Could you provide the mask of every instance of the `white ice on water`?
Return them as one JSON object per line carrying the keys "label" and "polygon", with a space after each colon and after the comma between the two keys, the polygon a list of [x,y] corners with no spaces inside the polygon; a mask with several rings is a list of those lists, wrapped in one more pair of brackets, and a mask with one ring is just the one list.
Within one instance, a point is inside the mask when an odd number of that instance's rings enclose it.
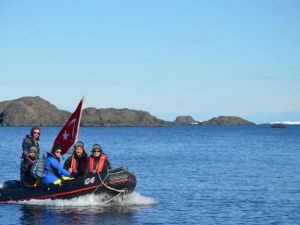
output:
{"label": "white ice on water", "polygon": [[276,122],[272,122],[271,124],[275,124],[280,123],[288,125],[300,125],[300,121],[274,121]]}

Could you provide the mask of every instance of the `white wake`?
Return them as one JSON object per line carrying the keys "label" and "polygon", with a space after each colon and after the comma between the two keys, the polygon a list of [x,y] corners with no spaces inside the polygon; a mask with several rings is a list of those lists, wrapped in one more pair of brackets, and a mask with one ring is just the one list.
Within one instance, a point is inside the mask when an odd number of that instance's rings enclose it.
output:
{"label": "white wake", "polygon": [[48,199],[42,200],[38,200],[34,199],[29,201],[26,201],[18,202],[18,204],[37,205],[51,206],[58,207],[75,207],[98,206],[104,206],[102,207],[110,206],[108,207],[114,206],[118,207],[137,206],[145,206],[149,205],[158,204],[158,203],[159,202],[152,198],[144,196],[136,192],[134,192],[124,197],[121,196],[116,198],[112,201],[108,203],[105,202],[110,198],[106,195],[94,195],[92,194],[71,199],[65,200],[59,200],[61,199],[54,200]]}

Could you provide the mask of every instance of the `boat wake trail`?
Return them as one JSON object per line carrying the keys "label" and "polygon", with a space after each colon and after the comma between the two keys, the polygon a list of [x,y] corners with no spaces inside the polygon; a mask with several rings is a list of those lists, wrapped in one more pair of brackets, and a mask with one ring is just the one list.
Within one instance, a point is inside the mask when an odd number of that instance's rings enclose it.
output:
{"label": "boat wake trail", "polygon": [[158,201],[154,199],[149,197],[143,196],[136,192],[134,192],[130,194],[125,198],[123,200],[121,197],[116,199],[116,201],[112,203],[115,204],[116,204],[120,206],[144,206],[157,204],[159,203]]}
{"label": "boat wake trail", "polygon": [[107,207],[132,207],[147,206],[157,204],[159,202],[152,198],[144,196],[136,192],[134,192],[126,196],[121,196],[116,198],[108,203],[105,202],[110,198],[106,194],[100,195],[92,195],[94,194],[79,197],[77,198],[66,200],[59,200],[61,199],[54,200],[48,199],[42,200],[38,200],[34,199],[29,201],[25,201],[19,202],[16,204],[37,205],[49,206],[58,207],[77,207],[75,208],[82,207],[98,206]]}

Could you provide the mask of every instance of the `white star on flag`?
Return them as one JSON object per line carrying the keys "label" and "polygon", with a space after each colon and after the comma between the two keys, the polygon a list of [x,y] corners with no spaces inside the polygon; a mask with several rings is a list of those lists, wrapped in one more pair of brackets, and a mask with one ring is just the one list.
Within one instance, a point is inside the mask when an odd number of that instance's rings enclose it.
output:
{"label": "white star on flag", "polygon": [[76,109],[71,115],[68,120],[59,132],[55,140],[52,148],[52,152],[56,151],[53,148],[55,143],[58,143],[60,146],[62,151],[61,154],[62,155],[68,152],[68,151],[77,139],[79,127],[80,127],[80,122],[82,110],[83,102],[83,98],[82,98],[78,105]]}
{"label": "white star on flag", "polygon": [[66,131],[66,129],[63,134],[63,140],[67,140],[69,135]]}

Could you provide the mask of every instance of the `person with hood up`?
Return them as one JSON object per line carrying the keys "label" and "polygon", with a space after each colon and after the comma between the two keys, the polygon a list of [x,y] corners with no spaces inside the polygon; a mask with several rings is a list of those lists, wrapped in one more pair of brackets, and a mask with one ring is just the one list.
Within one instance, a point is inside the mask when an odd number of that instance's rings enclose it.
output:
{"label": "person with hood up", "polygon": [[108,160],[106,155],[104,154],[102,149],[100,145],[98,144],[94,144],[92,149],[92,153],[88,158],[89,165],[88,170],[89,174],[90,172],[91,174],[104,172],[107,173],[107,170],[111,169],[111,166],[109,161]]}
{"label": "person with hood up", "polygon": [[87,154],[84,145],[84,143],[80,141],[78,141],[74,146],[74,150],[72,155],[66,160],[64,164],[64,168],[69,171],[72,175],[76,177],[85,175],[86,174],[87,164]]}
{"label": "person with hood up", "polygon": [[31,146],[35,146],[37,150],[36,157],[36,159],[39,158],[40,148],[39,144],[39,140],[40,134],[41,132],[39,127],[32,127],[30,134],[31,135],[26,135],[24,139],[23,138],[22,147],[23,150],[22,155],[22,159],[24,159],[29,156],[29,149]]}
{"label": "person with hood up", "polygon": [[71,173],[64,169],[60,164],[61,150],[61,146],[60,148],[59,144],[55,143],[53,148],[52,153],[47,152],[47,158],[44,165],[44,174],[42,180],[43,184],[51,184],[49,183],[57,184],[61,184],[62,181],[72,179],[71,177],[70,179]]}
{"label": "person with hood up", "polygon": [[37,183],[36,184],[37,179],[32,176],[31,171],[32,166],[34,163],[36,158],[37,152],[37,148],[34,146],[29,147],[28,156],[22,160],[21,166],[20,170],[21,168],[21,178],[20,180],[22,185],[23,185],[26,187],[35,187]]}

